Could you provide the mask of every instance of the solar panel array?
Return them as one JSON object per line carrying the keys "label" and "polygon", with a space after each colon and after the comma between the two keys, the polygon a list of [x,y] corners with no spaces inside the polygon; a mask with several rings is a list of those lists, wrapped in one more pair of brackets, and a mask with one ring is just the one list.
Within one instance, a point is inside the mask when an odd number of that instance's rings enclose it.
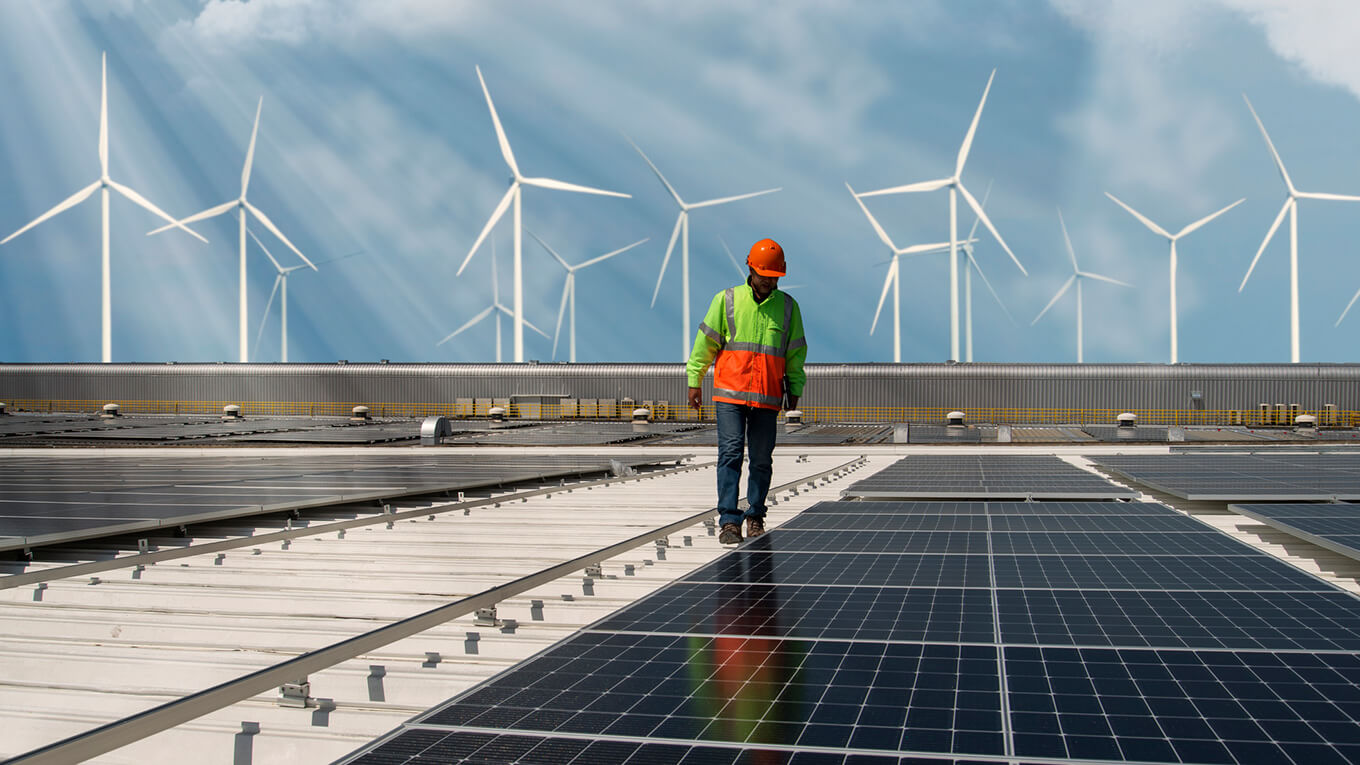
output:
{"label": "solar panel array", "polygon": [[1211,454],[1181,452],[1165,455],[1121,455],[1092,457],[1095,463],[1129,479],[1187,500],[1252,501],[1293,501],[1343,499],[1349,500],[1360,499],[1360,453],[1291,452],[1266,454],[1234,453]]}
{"label": "solar panel array", "polygon": [[1243,515],[1346,556],[1360,560],[1360,505],[1347,503],[1273,503],[1269,504],[1232,504],[1229,508]]}
{"label": "solar panel array", "polygon": [[425,450],[416,454],[352,453],[318,456],[294,455],[235,456],[230,454],[147,457],[143,455],[82,456],[10,456],[0,463],[0,551],[280,511],[463,489],[611,469],[611,460],[630,466],[663,462],[666,458],[622,454],[526,456],[471,455]]}
{"label": "solar panel array", "polygon": [[[525,662],[417,717],[343,762],[385,765],[431,761],[569,763],[666,762],[962,762],[971,757],[1028,763],[1110,760],[1150,763],[1311,763],[1360,761],[1360,599],[1160,504],[1107,502],[826,502]],[[948,540],[914,550],[896,543],[902,534]],[[1120,544],[1101,543],[1119,527]]]}
{"label": "solar panel array", "polygon": [[[776,443],[788,445],[827,445],[881,443],[892,441],[892,425],[818,424],[782,425],[776,430]],[[718,443],[716,429],[709,426],[703,430],[662,439],[657,443],[714,446]]]}
{"label": "solar panel array", "polygon": [[[972,443],[980,443],[983,439],[983,429],[975,427],[966,427],[925,424],[908,424],[907,429],[907,442],[917,444]],[[991,440],[995,440],[995,429],[990,429]]]}
{"label": "solar panel array", "polygon": [[1103,442],[1167,442],[1169,437],[1169,429],[1164,426],[1143,426],[1123,427],[1116,425],[1105,425],[1090,424],[1082,426],[1082,430],[1096,439]]}
{"label": "solar panel array", "polygon": [[1023,498],[1078,499],[1118,499],[1136,497],[1136,492],[1116,486],[1098,475],[1075,466],[1057,457],[1017,455],[918,455],[907,457],[872,476],[857,482],[841,493],[845,496],[888,499],[940,497],[990,499]]}

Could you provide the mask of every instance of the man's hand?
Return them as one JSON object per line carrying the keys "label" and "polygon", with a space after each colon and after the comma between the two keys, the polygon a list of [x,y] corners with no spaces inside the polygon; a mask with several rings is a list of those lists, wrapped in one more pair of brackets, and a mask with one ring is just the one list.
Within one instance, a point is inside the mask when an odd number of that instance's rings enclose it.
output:
{"label": "man's hand", "polygon": [[798,409],[799,396],[798,396],[789,393],[788,398],[789,407],[788,405],[787,410],[793,410]]}
{"label": "man's hand", "polygon": [[701,411],[702,401],[702,390],[698,387],[688,387],[688,403],[690,407],[697,411]]}

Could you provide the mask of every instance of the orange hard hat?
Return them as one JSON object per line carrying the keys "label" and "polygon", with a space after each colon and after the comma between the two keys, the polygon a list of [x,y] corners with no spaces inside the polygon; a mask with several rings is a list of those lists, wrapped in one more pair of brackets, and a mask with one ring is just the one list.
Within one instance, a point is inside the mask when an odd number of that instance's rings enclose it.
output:
{"label": "orange hard hat", "polygon": [[785,275],[786,269],[783,248],[772,239],[766,238],[755,243],[751,248],[746,263],[759,275],[769,277],[781,277]]}

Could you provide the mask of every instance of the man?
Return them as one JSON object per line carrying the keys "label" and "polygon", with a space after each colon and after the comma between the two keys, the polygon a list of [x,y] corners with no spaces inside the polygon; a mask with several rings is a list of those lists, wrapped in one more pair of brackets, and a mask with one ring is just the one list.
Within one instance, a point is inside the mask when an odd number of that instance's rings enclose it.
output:
{"label": "man", "polygon": [[806,380],[803,367],[807,349],[799,307],[792,297],[776,288],[786,269],[782,246],[770,239],[763,239],[751,247],[747,260],[749,274],[746,283],[716,294],[701,324],[687,366],[689,405],[698,411],[702,403],[701,382],[710,364],[714,365],[714,401],[717,415],[719,455],[717,469],[718,507],[721,544],[741,543],[743,514],[736,508],[744,448],[749,449],[750,470],[747,487],[746,537],[755,537],[764,533],[765,500],[770,485],[777,416],[781,408],[796,409]]}

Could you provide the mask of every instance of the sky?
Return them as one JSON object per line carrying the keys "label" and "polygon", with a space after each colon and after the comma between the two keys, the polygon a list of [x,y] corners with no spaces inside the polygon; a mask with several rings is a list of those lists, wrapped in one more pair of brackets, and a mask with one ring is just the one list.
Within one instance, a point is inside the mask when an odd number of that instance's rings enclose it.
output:
{"label": "sky", "polygon": [[[503,304],[511,305],[512,218],[507,214],[459,275],[458,270],[510,181],[475,68],[481,69],[522,173],[631,194],[625,199],[527,187],[523,194],[525,319],[553,336],[566,272],[526,232],[535,233],[574,264],[648,237],[646,244],[577,273],[578,361],[677,362],[713,294],[741,280],[720,242],[741,256],[759,238],[774,237],[787,251],[787,285],[803,310],[811,362],[892,362],[892,308],[869,334],[890,258],[845,184],[863,192],[948,176],[991,71],[996,72],[961,180],[979,200],[990,184],[987,214],[1028,272],[1025,276],[983,228],[974,251],[1005,310],[974,280],[974,361],[1068,363],[1076,360],[1075,292],[1031,323],[1072,272],[1057,218],[1062,209],[1081,268],[1134,285],[1088,282],[1084,288],[1085,361],[1166,363],[1169,359],[1168,243],[1105,197],[1108,191],[1172,232],[1244,197],[1246,201],[1178,242],[1179,361],[1197,363],[1289,361],[1289,229],[1285,221],[1241,290],[1242,279],[1286,196],[1284,184],[1242,95],[1250,97],[1298,189],[1360,196],[1360,61],[1352,52],[1360,5],[1348,0],[689,0],[594,0],[587,2],[456,0],[5,0],[0,14],[0,239],[98,178],[100,53],[108,58],[110,175],[178,218],[236,198],[257,103],[263,106],[248,196],[319,269],[295,271],[288,283],[289,361],[483,362],[496,360],[496,325],[490,318],[441,345],[440,340],[490,305],[493,247]],[[147,237],[163,221],[115,194],[110,201],[113,361],[237,361],[238,225],[234,213],[194,224],[207,245],[175,230]],[[100,209],[98,195],[0,246],[0,362],[73,362],[100,360]],[[1353,202],[1303,199],[1298,210],[1302,361],[1351,362],[1360,333],[1360,309],[1333,326],[1360,285],[1360,208]],[[951,358],[947,254],[901,260],[902,361],[939,362]],[[948,193],[868,197],[864,202],[898,246],[948,240]],[[689,203],[779,187],[779,192],[691,213],[691,326],[682,327],[679,242],[651,303],[678,206],[628,141],[639,145]],[[264,317],[276,271],[253,241],[247,255],[250,358],[280,360],[279,300]],[[525,330],[525,360],[566,360],[568,326],[557,343]],[[301,261],[253,219],[250,227],[285,267]],[[975,217],[960,199],[959,236]],[[502,353],[512,358],[510,320],[504,321]]]}

